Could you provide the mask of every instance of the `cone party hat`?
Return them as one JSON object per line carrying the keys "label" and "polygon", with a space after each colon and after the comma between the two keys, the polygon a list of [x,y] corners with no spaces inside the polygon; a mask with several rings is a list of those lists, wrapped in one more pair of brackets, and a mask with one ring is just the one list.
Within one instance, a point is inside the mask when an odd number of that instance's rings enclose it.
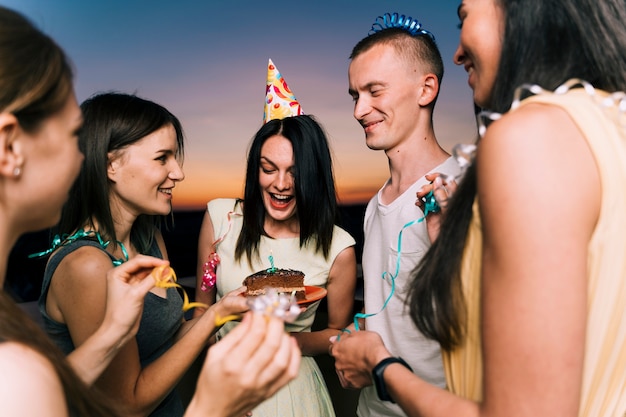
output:
{"label": "cone party hat", "polygon": [[282,119],[286,117],[295,116],[304,114],[300,105],[291,91],[283,77],[270,58],[268,64],[264,116],[264,123],[274,119]]}

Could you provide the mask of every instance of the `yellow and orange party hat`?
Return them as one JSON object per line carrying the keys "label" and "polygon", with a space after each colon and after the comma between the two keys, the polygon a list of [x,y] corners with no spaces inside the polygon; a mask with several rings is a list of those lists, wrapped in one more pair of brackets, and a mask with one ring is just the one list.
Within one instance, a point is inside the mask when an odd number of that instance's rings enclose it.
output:
{"label": "yellow and orange party hat", "polygon": [[281,119],[292,116],[296,116],[304,114],[300,105],[291,91],[286,82],[270,58],[268,64],[266,88],[266,94],[264,112],[264,123],[274,119]]}

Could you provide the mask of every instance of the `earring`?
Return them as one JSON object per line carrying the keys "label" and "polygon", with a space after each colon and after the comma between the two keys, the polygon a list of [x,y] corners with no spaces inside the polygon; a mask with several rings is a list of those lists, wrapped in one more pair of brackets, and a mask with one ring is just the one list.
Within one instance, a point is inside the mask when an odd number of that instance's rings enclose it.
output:
{"label": "earring", "polygon": [[16,177],[19,177],[21,173],[21,168],[19,167],[15,167],[13,171],[13,175]]}

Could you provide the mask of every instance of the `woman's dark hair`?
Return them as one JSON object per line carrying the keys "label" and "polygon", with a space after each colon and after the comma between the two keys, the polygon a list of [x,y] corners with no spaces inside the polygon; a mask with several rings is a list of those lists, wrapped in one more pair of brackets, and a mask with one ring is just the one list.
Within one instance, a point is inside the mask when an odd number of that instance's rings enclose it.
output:
{"label": "woman's dark hair", "polygon": [[[560,0],[501,0],[497,2],[504,12],[504,31],[500,61],[489,104],[489,110],[504,114],[510,107],[516,87],[525,84],[535,84],[551,91],[571,78],[579,78],[589,82],[596,87],[610,92],[626,90],[626,8],[624,0],[575,0],[564,2]],[[461,287],[460,266],[472,213],[472,206],[477,191],[475,167],[471,167],[465,175],[451,201],[438,238],[413,273],[414,278],[408,299],[412,319],[423,334],[439,342],[443,349],[451,350],[462,341],[465,327],[465,307]]]}
{"label": "woman's dark hair", "polygon": [[9,9],[0,6],[0,112],[12,113],[17,118],[20,125],[26,132],[34,132],[43,120],[61,110],[73,92],[73,74],[70,62],[61,48],[49,37],[37,29],[23,16]]}
{"label": "woman's dark hair", "polygon": [[294,177],[297,212],[300,228],[300,248],[312,241],[317,251],[321,251],[326,258],[329,254],[334,226],[338,218],[338,211],[331,156],[325,132],[315,119],[310,114],[272,120],[263,125],[252,140],[248,154],[244,197],[242,230],[238,238],[234,257],[238,260],[245,254],[250,265],[254,256],[259,257],[258,248],[261,236],[267,235],[264,229],[266,211],[263,204],[262,191],[259,184],[259,175],[262,146],[268,138],[278,135],[284,137],[292,143],[295,168]]}
{"label": "woman's dark hair", "polygon": [[[110,185],[107,174],[108,156],[110,152],[120,151],[150,134],[170,124],[176,132],[178,157],[182,159],[184,152],[184,136],[181,124],[177,118],[161,105],[129,94],[113,93],[105,93],[94,96],[81,104],[84,121],[79,137],[79,147],[85,158],[80,174],[70,191],[69,199],[64,206],[58,229],[59,234],[67,234],[84,227],[94,227],[94,221],[98,224],[98,231],[104,240],[109,240],[113,246],[117,240],[109,202]],[[133,225],[131,232],[131,242],[140,253],[147,253],[153,241],[155,229],[159,225],[160,217],[151,215],[140,215]]]}
{"label": "woman's dark hair", "polygon": [[565,2],[557,0],[499,0],[505,16],[503,46],[497,76],[493,88],[489,110],[504,113],[510,108],[515,88],[525,83],[535,84],[552,91],[570,78],[579,78],[591,83],[594,87],[607,91],[626,91],[626,27],[624,23],[626,16],[626,7],[623,0],[576,0]]}
{"label": "woman's dark hair", "polygon": [[[18,13],[0,5],[0,112],[12,113],[17,119],[22,129],[28,132],[35,132],[42,122],[62,109],[73,92],[71,66],[65,54],[51,38],[41,32],[27,19]],[[41,354],[54,369],[62,385],[66,403],[71,416],[109,416],[117,414],[110,404],[83,383],[73,371],[63,354],[46,336],[43,331],[16,305],[4,291],[0,290],[0,343],[16,342]],[[34,399],[38,393],[33,393]]]}

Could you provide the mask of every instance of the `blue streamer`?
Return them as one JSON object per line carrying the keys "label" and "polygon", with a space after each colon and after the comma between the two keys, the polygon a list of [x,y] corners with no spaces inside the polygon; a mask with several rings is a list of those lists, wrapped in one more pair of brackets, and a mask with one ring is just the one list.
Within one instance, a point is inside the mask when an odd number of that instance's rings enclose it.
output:
{"label": "blue streamer", "polygon": [[[34,258],[47,256],[60,247],[65,246],[78,240],[95,237],[102,248],[106,249],[110,243],[110,241],[105,242],[97,231],[81,229],[70,235],[66,234],[60,235],[55,235],[52,241],[51,248],[41,252],[30,254],[27,258]],[[122,242],[116,241],[120,248],[123,254],[123,258],[114,260],[112,262],[114,266],[118,266],[129,260],[129,256],[124,244]]]}
{"label": "blue streamer", "polygon": [[[440,208],[436,201],[433,189],[423,198],[424,204],[424,216],[405,224],[399,233],[398,238],[396,266],[395,274],[389,275],[388,271],[384,271],[381,279],[386,280],[388,275],[391,283],[391,290],[381,309],[375,313],[356,313],[354,317],[354,323],[356,331],[360,331],[360,327],[358,323],[358,319],[371,317],[380,313],[385,309],[393,296],[395,292],[395,280],[399,273],[402,248],[402,236],[405,229],[415,224],[420,223],[425,220],[428,214],[440,211]],[[339,335],[337,339],[339,341]]]}
{"label": "blue streamer", "polygon": [[401,15],[397,13],[386,13],[382,16],[378,16],[372,26],[368,35],[371,35],[382,30],[389,28],[400,28],[405,30],[413,36],[425,35],[430,37],[434,42],[435,38],[434,36],[430,31],[423,29],[421,23],[416,19],[414,19],[410,16]]}

